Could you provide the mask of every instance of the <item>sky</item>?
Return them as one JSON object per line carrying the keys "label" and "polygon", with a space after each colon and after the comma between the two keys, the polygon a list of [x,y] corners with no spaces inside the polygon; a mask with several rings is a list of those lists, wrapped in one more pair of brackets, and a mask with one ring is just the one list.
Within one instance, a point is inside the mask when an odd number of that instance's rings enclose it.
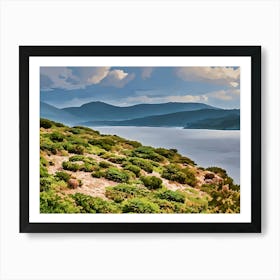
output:
{"label": "sky", "polygon": [[229,66],[225,67],[40,67],[40,100],[58,108],[71,107],[76,107],[89,102],[96,101],[100,101],[119,106],[130,106],[135,104],[150,103],[183,102],[196,102],[203,103],[222,108],[240,108],[240,67]]}

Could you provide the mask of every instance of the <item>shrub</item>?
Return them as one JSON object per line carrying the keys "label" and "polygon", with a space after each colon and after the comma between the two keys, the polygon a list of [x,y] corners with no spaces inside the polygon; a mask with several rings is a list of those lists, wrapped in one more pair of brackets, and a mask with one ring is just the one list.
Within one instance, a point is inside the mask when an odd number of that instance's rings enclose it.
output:
{"label": "shrub", "polygon": [[69,161],[73,162],[78,161],[85,161],[86,157],[82,155],[74,155],[76,156],[71,156],[69,159]]}
{"label": "shrub", "polygon": [[123,168],[124,170],[128,170],[132,172],[138,177],[139,177],[141,170],[141,168],[135,165],[129,164],[125,165]]}
{"label": "shrub", "polygon": [[105,177],[105,172],[98,170],[94,171],[91,175],[92,175],[92,177],[96,178],[100,178]]}
{"label": "shrub", "polygon": [[92,145],[97,146],[105,150],[110,151],[112,147],[115,143],[113,140],[108,137],[109,138],[104,137],[100,139],[91,139],[87,142]]}
{"label": "shrub", "polygon": [[139,167],[145,171],[149,173],[152,173],[153,171],[153,166],[150,162],[150,161],[140,158],[134,157],[132,157],[128,159],[130,163],[131,162],[134,166],[135,165]]}
{"label": "shrub", "polygon": [[79,170],[82,171],[86,172],[90,172],[94,171],[95,167],[96,166],[92,164],[87,162],[83,162],[85,163],[79,167]]}
{"label": "shrub", "polygon": [[56,132],[54,132],[50,134],[50,139],[54,142],[61,142],[65,139],[64,138],[63,134]]}
{"label": "shrub", "polygon": [[119,184],[119,185],[112,187],[107,187],[106,190],[106,197],[113,200],[118,203],[121,202],[126,199],[138,196],[145,196],[149,193],[148,192],[145,188],[133,185],[123,184]]}
{"label": "shrub", "polygon": [[116,168],[110,167],[105,173],[105,178],[109,180],[111,180],[117,182],[128,182],[129,178],[129,176],[127,172],[121,170]]}
{"label": "shrub", "polygon": [[219,167],[209,167],[205,169],[209,171],[210,171],[219,175],[223,178],[229,177],[228,176],[226,170],[223,169]]}
{"label": "shrub", "polygon": [[69,197],[62,197],[58,196],[55,192],[51,191],[47,191],[49,192],[41,192],[40,195],[40,212],[43,213],[80,213],[80,210]]}
{"label": "shrub", "polygon": [[53,154],[57,154],[57,152],[56,148],[53,144],[45,143],[40,143],[40,148],[42,151],[46,151],[49,155],[50,153]]}
{"label": "shrub", "polygon": [[121,164],[127,159],[125,157],[121,157],[116,156],[112,157],[109,157],[108,160],[109,161],[113,163],[120,164]]}
{"label": "shrub", "polygon": [[194,174],[187,168],[182,169],[177,165],[173,164],[169,164],[171,165],[166,166],[162,174],[162,177],[167,179],[170,180],[178,182],[182,184],[188,184],[192,186],[194,186],[196,183],[196,179]]}
{"label": "shrub", "polygon": [[158,189],[162,187],[162,180],[160,178],[153,176],[144,176],[140,178],[146,188],[151,189]]}
{"label": "shrub", "polygon": [[52,127],[52,122],[50,120],[44,119],[41,118],[40,121],[40,127],[47,129]]}
{"label": "shrub", "polygon": [[169,159],[173,158],[174,156],[177,152],[177,150],[169,149],[162,148],[159,148],[155,149],[156,152],[162,156],[163,156]]}
{"label": "shrub", "polygon": [[107,168],[111,166],[111,164],[105,161],[101,161],[100,163],[99,161],[99,166],[102,168]]}
{"label": "shrub", "polygon": [[158,193],[157,192],[157,197],[161,198],[159,199],[164,199],[169,201],[173,201],[183,203],[185,202],[185,194],[181,192],[177,191],[165,190]]}
{"label": "shrub", "polygon": [[64,146],[65,150],[66,150],[70,153],[80,154],[80,155],[84,153],[84,147],[79,145],[75,145],[68,143],[67,142]]}
{"label": "shrub", "polygon": [[160,213],[160,209],[158,205],[152,202],[145,198],[131,198],[133,199],[129,199],[123,202],[123,206],[122,209],[124,213]]}
{"label": "shrub", "polygon": [[40,177],[48,177],[49,175],[46,167],[44,167],[41,163],[40,168]]}
{"label": "shrub", "polygon": [[52,179],[49,177],[43,177],[41,178],[40,179],[40,192],[51,190],[50,189],[52,183]]}
{"label": "shrub", "polygon": [[67,161],[63,162],[62,165],[63,169],[76,172],[77,171],[79,170],[80,166],[78,164]]}
{"label": "shrub", "polygon": [[120,212],[117,206],[117,205],[112,202],[109,202],[97,197],[93,197],[79,193],[75,193],[77,194],[72,195],[72,197],[75,201],[77,205],[81,207],[81,212],[84,213],[116,213]]}
{"label": "shrub", "polygon": [[162,156],[157,153],[156,153],[154,148],[145,146],[141,146],[132,151],[132,156],[141,158],[148,159],[155,161],[160,162],[164,160],[163,156]]}
{"label": "shrub", "polygon": [[66,182],[68,182],[71,176],[67,173],[65,172],[56,172],[55,177],[60,180],[62,180]]}
{"label": "shrub", "polygon": [[141,146],[143,145],[139,142],[135,141],[130,141],[128,140],[125,142],[135,148],[137,148]]}

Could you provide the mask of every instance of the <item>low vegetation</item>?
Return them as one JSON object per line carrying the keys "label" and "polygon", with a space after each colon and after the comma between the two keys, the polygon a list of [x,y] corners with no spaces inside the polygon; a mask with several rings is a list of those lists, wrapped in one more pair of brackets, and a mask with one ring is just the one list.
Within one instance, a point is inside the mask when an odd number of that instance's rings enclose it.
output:
{"label": "low vegetation", "polygon": [[114,135],[103,135],[96,131],[89,128],[80,126],[70,127],[45,119],[40,119],[40,213],[240,213],[240,186],[235,184],[224,169],[217,167],[211,167],[207,168],[197,167],[193,161],[187,157],[180,155],[176,149],[155,148],[148,146],[142,146],[140,142],[128,140]]}

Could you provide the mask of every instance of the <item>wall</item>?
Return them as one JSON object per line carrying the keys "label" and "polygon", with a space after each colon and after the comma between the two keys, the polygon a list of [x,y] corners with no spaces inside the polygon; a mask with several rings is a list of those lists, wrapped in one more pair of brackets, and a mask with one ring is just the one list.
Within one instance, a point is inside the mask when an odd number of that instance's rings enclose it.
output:
{"label": "wall", "polygon": [[[279,110],[279,1],[237,1],[144,1],[27,1],[1,0],[0,5],[1,35],[1,97],[0,101],[1,147],[0,239],[0,279],[8,279],[159,279],[280,279],[279,261],[279,223]],[[263,45],[263,92],[262,111],[263,123],[263,234],[82,234],[19,234],[18,183],[19,179],[18,168],[18,45],[45,45],[226,45]]]}

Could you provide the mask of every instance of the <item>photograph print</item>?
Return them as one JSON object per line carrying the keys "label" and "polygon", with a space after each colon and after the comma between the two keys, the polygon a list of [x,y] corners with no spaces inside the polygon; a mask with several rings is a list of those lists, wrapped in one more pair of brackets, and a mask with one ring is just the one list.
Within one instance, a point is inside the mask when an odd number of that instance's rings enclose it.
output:
{"label": "photograph print", "polygon": [[[257,171],[260,167],[259,125],[256,121],[259,116],[260,87],[256,78],[260,75],[256,59],[260,55],[258,47],[241,48],[235,53],[235,47],[203,47],[197,48],[185,47],[179,48],[183,55],[172,55],[175,47],[159,48],[166,55],[160,56],[154,47],[150,48],[151,53],[144,47],[108,47],[104,49],[95,47],[22,47],[22,65],[21,84],[29,96],[29,108],[21,102],[22,113],[21,134],[29,133],[29,147],[28,154],[21,150],[23,163],[27,156],[29,163],[21,166],[30,174],[27,179],[22,170],[21,203],[21,226],[33,225],[37,231],[118,232],[211,232],[260,231],[260,188]],[[206,51],[204,56],[196,55],[202,51]],[[219,53],[225,49],[225,56]],[[25,83],[27,76],[30,83]]]}

